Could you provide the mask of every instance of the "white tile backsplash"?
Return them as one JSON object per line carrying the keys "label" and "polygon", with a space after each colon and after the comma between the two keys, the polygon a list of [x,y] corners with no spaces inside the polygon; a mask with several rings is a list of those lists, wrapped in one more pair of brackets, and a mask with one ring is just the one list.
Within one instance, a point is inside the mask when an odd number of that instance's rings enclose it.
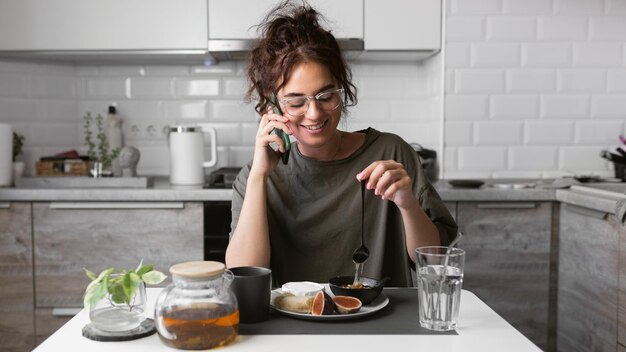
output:
{"label": "white tile backsplash", "polygon": [[486,36],[488,41],[534,41],[538,35],[536,33],[537,29],[535,17],[500,16],[498,17],[491,17],[487,18],[486,29]]}
{"label": "white tile backsplash", "polygon": [[626,69],[610,69],[607,74],[608,82],[608,86],[607,91],[610,93],[626,93]]}
{"label": "white tile backsplash", "polygon": [[529,68],[540,67],[567,67],[571,66],[572,59],[571,50],[571,44],[555,42],[547,43],[527,43],[522,45],[522,65]]}
{"label": "white tile backsplash", "polygon": [[524,135],[525,136],[524,143],[530,145],[534,145],[538,146],[545,145],[568,145],[573,143],[574,129],[574,122],[570,121],[526,121]]}
{"label": "white tile backsplash", "polygon": [[[447,28],[451,28],[455,38],[448,41],[449,54],[457,54],[459,58],[446,57],[445,123],[446,127],[444,177],[474,177],[484,172],[490,177],[557,177],[568,173],[589,172],[608,176],[612,175],[611,166],[599,157],[600,150],[616,142],[618,134],[626,130],[626,27],[626,4],[620,0],[502,0],[502,15],[498,14],[494,3],[482,4],[494,12],[466,9],[474,3],[465,3],[461,0],[451,3],[454,7],[447,15]],[[505,91],[485,77],[479,84],[471,79],[480,77],[485,68],[504,71]],[[484,37],[468,35],[463,37],[464,32],[475,33],[478,28],[485,30]],[[466,45],[470,48],[470,65],[465,64],[464,54]],[[474,130],[470,139],[466,136],[469,128]]]}
{"label": "white tile backsplash", "polygon": [[620,95],[606,94],[608,95],[594,95],[592,98],[592,109],[591,116],[598,118],[621,119],[626,119],[626,94]]}
{"label": "white tile backsplash", "polygon": [[543,170],[550,169],[558,162],[558,147],[521,146],[519,147],[513,147],[509,148],[509,169],[515,171],[529,171],[540,172]]}
{"label": "white tile backsplash", "polygon": [[604,13],[605,0],[555,0],[555,10],[557,14],[564,15],[583,15],[600,14]]}
{"label": "white tile backsplash", "polygon": [[474,144],[479,145],[512,145],[521,144],[523,137],[523,122],[503,122],[482,121],[474,123]]}
{"label": "white tile backsplash", "polygon": [[621,131],[624,125],[624,121],[577,121],[575,125],[575,143],[579,145],[594,145],[606,143],[610,141],[617,141],[617,131]]}
{"label": "white tile backsplash", "polygon": [[455,71],[455,92],[460,94],[481,93],[499,93],[504,92],[505,86],[505,74],[504,70],[472,69],[460,69]]}
{"label": "white tile backsplash", "polygon": [[591,42],[587,43],[573,43],[573,65],[579,67],[618,67],[622,65],[624,53],[623,52],[623,42]]}
{"label": "white tile backsplash", "polygon": [[503,0],[503,11],[505,14],[518,15],[537,15],[542,14],[551,13],[553,9],[553,2],[550,0],[527,0],[523,1],[515,0]]}
{"label": "white tile backsplash", "polygon": [[501,0],[452,0],[451,3],[452,6],[450,7],[453,14],[458,15],[481,15],[496,14],[501,13],[502,7]]}
{"label": "white tile backsplash", "polygon": [[521,62],[520,53],[520,45],[508,43],[476,43],[471,45],[471,67],[478,67],[500,68],[504,67],[519,67]]}
{"label": "white tile backsplash", "polygon": [[570,93],[570,92],[587,93],[605,92],[607,84],[606,74],[606,70],[594,69],[565,69],[561,70],[557,70],[557,88],[559,92]]}
{"label": "white tile backsplash", "polygon": [[[483,177],[556,177],[571,173],[589,172],[611,176],[613,167],[599,156],[599,150],[615,146],[617,135],[626,131],[626,1],[616,0],[446,0],[445,62],[441,62],[444,55],[437,55],[424,62],[352,62],[354,81],[358,89],[359,104],[352,108],[341,125],[350,130],[372,127],[398,134],[409,142],[418,142],[427,147],[438,149],[443,145],[443,176],[448,178]],[[82,116],[87,112],[106,114],[107,105],[115,103],[122,118],[126,144],[138,146],[143,154],[138,171],[143,174],[168,174],[168,149],[160,128],[173,123],[207,123],[218,129],[218,166],[243,165],[252,157],[258,122],[253,103],[247,104],[243,99],[247,84],[244,61],[223,62],[215,66],[69,65],[0,60],[0,121],[12,123],[17,131],[26,135],[25,160],[31,164],[41,156],[71,149],[83,150]]]}
{"label": "white tile backsplash", "polygon": [[479,41],[485,39],[485,18],[481,17],[451,17],[447,19],[446,26],[446,40],[448,43],[473,41]]}
{"label": "white tile backsplash", "polygon": [[164,115],[166,120],[171,122],[188,119],[191,120],[204,120],[208,118],[207,108],[208,104],[208,100],[193,100],[189,101],[177,100],[172,101],[164,101]]}
{"label": "white tile backsplash", "polygon": [[495,120],[514,119],[520,120],[523,119],[539,119],[539,98],[535,95],[509,95],[500,94],[490,96],[490,106],[491,118]]}
{"label": "white tile backsplash", "polygon": [[220,92],[219,85],[220,81],[217,79],[186,78],[177,78],[175,81],[175,96],[180,98],[199,97],[206,97],[217,96]]}
{"label": "white tile backsplash", "polygon": [[[562,40],[569,41],[586,41],[588,32],[587,27],[588,20],[586,16],[540,16],[538,19],[538,39],[544,41],[558,41]],[[514,0],[512,2],[518,2],[520,1]]]}
{"label": "white tile backsplash", "polygon": [[541,69],[507,69],[507,91],[511,93],[539,93],[554,92],[556,89],[555,70]]}
{"label": "white tile backsplash", "polygon": [[134,99],[165,99],[175,97],[173,88],[175,79],[168,77],[131,77],[130,82],[131,91],[130,96]]}
{"label": "white tile backsplash", "polygon": [[590,107],[590,96],[586,95],[558,95],[548,94],[541,96],[540,108],[541,110],[541,117],[548,119],[584,119],[589,117]]}

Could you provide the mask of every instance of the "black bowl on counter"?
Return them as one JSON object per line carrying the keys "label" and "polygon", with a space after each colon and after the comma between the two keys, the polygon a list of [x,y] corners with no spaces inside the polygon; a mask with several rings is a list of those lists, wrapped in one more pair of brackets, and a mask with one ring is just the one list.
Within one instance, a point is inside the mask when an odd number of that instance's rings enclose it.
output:
{"label": "black bowl on counter", "polygon": [[389,277],[379,280],[365,277],[361,277],[361,282],[367,287],[361,288],[346,288],[345,285],[351,285],[354,280],[354,276],[338,276],[340,277],[335,277],[329,280],[329,286],[334,295],[351,296],[359,299],[364,306],[370,303],[379,296],[384,286],[390,279]]}

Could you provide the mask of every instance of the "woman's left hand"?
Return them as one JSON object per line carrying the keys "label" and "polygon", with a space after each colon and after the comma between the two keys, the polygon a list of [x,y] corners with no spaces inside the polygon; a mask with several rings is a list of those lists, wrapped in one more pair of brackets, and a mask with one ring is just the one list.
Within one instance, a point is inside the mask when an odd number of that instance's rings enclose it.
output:
{"label": "woman's left hand", "polygon": [[389,200],[395,203],[399,208],[403,209],[408,208],[416,203],[417,199],[414,195],[411,188],[412,180],[403,165],[393,160],[384,160],[374,162],[367,167],[356,176],[359,181],[366,180],[366,188],[374,191],[375,195],[381,196],[382,200]]}

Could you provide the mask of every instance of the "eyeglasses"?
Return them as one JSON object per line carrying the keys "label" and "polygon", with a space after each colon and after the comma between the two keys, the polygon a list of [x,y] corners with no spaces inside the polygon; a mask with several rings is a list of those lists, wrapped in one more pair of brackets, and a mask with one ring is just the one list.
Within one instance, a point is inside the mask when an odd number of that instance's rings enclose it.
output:
{"label": "eyeglasses", "polygon": [[287,113],[293,117],[299,117],[304,115],[308,110],[311,100],[315,99],[317,104],[320,109],[328,112],[337,109],[342,103],[342,96],[345,89],[332,89],[322,92],[321,92],[314,96],[302,96],[290,97],[280,100],[279,101],[280,105],[284,107]]}

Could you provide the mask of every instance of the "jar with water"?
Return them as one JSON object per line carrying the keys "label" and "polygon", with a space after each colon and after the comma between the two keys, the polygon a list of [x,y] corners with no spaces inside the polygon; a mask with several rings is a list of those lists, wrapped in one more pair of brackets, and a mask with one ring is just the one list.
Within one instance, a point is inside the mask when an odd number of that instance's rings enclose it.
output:
{"label": "jar with water", "polygon": [[[91,322],[97,329],[107,332],[119,332],[132,330],[139,327],[143,321],[147,318],[146,311],[146,291],[144,283],[140,282],[136,292],[128,302],[121,303],[117,303],[113,296],[114,294],[108,293],[104,298],[89,306],[89,317]],[[118,275],[111,275],[112,278]]]}

